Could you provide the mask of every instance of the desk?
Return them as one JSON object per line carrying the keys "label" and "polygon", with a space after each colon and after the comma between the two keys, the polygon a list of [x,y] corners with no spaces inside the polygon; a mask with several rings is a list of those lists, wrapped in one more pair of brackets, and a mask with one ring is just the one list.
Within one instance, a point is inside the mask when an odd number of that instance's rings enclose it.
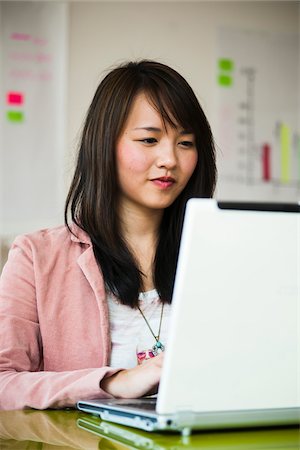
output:
{"label": "desk", "polygon": [[[163,450],[197,449],[206,450],[277,450],[282,449],[287,450],[300,450],[300,436],[298,427],[241,431],[211,432],[196,432],[186,439],[177,434],[149,433],[100,421],[98,418],[74,410],[56,411],[52,410],[44,411],[26,410],[28,411],[0,411],[0,450],[52,450],[56,449],[65,450],[78,449],[91,450],[95,449],[108,450],[144,449]],[[88,422],[94,432],[88,431],[79,427]],[[102,426],[101,431],[96,432],[95,430]]]}

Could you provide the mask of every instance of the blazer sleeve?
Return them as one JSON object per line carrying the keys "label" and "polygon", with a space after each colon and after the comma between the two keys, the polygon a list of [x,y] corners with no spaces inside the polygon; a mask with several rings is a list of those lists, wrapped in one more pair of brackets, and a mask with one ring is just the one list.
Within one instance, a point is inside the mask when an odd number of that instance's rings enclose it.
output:
{"label": "blazer sleeve", "polygon": [[39,328],[38,311],[35,292],[35,277],[32,261],[28,252],[23,251],[20,246],[13,244],[8,260],[3,270],[0,283],[0,409],[9,410],[31,408],[40,409],[53,408],[74,407],[79,399],[110,398],[111,396],[99,388],[100,379],[115,373],[121,369],[113,369],[109,367],[105,367],[56,372],[43,371],[43,350]]}

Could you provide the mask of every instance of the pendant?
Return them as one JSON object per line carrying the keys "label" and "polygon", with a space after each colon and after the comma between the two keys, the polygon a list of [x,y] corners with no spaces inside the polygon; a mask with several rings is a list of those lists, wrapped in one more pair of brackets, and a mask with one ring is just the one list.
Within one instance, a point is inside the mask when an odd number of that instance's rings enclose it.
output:
{"label": "pendant", "polygon": [[139,352],[137,352],[137,357],[138,365],[140,365],[145,361],[156,356],[157,356],[158,353],[152,348],[151,349],[147,349]]}
{"label": "pendant", "polygon": [[163,345],[158,339],[156,343],[152,348],[153,352],[155,352],[157,354],[163,352],[165,349],[164,345]]}

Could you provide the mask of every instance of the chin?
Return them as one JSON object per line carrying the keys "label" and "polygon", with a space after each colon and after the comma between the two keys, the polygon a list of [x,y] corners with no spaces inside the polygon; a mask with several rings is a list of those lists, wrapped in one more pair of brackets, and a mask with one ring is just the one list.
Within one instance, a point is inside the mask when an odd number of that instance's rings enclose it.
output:
{"label": "chin", "polygon": [[169,207],[175,200],[174,198],[174,200],[166,202],[154,202],[146,206],[150,209],[159,210],[163,210]]}

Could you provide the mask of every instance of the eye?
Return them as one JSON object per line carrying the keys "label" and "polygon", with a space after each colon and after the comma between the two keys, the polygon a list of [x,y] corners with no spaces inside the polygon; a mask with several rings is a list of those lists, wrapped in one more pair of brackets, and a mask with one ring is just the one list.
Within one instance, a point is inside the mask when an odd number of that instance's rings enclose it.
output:
{"label": "eye", "polygon": [[139,140],[141,142],[147,144],[152,144],[157,143],[157,139],[152,137],[150,138],[146,138]]}
{"label": "eye", "polygon": [[195,142],[191,141],[185,140],[187,141],[183,141],[179,142],[179,145],[185,148],[190,148],[194,147],[194,143]]}

